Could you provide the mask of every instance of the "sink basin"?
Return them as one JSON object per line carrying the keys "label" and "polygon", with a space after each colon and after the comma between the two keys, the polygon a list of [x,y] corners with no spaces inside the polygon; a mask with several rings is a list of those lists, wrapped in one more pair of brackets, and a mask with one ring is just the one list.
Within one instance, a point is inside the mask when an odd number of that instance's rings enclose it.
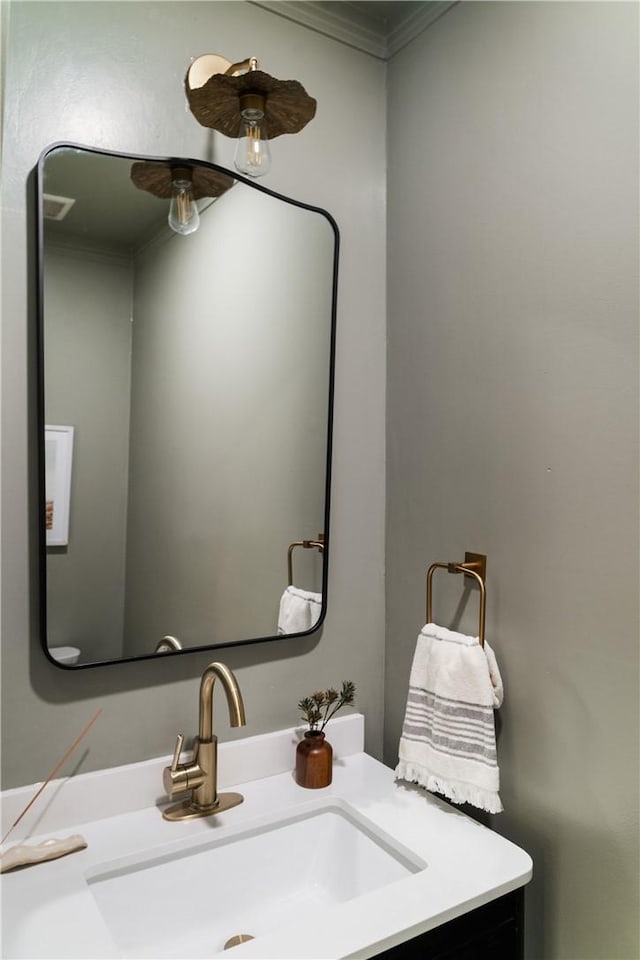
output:
{"label": "sink basin", "polygon": [[382,832],[342,800],[311,803],[298,813],[272,818],[229,836],[201,839],[187,846],[180,839],[152,852],[96,865],[85,878],[114,940],[125,957],[183,958],[208,957],[223,950],[226,942],[237,935],[260,936],[285,927],[309,910],[319,923],[327,908],[353,899],[424,870],[427,864]]}

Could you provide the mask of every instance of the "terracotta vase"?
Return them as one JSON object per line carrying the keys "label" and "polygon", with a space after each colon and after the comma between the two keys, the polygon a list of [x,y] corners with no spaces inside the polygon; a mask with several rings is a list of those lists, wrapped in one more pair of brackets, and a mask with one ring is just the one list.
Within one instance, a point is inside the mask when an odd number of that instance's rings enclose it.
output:
{"label": "terracotta vase", "polygon": [[296,767],[295,778],[298,785],[305,788],[313,789],[326,787],[332,783],[332,776],[333,751],[330,743],[325,740],[325,733],[317,731],[307,731],[304,735],[304,739],[298,744],[296,752]]}

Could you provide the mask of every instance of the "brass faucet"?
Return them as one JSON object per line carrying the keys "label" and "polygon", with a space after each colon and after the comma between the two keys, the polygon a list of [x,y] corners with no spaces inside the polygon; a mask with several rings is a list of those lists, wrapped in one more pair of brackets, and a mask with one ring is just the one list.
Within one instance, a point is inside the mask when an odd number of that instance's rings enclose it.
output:
{"label": "brass faucet", "polygon": [[231,670],[221,663],[213,662],[206,667],[201,680],[199,699],[199,733],[194,743],[192,760],[188,763],[178,763],[185,737],[178,735],[171,766],[164,769],[163,778],[164,787],[170,798],[185,791],[191,791],[191,798],[178,803],[164,810],[163,817],[171,821],[207,816],[224,811],[243,802],[243,796],[238,793],[217,794],[217,737],[212,733],[213,719],[213,691],[216,678],[221,680],[227,699],[231,727],[246,725],[243,699],[235,677]]}

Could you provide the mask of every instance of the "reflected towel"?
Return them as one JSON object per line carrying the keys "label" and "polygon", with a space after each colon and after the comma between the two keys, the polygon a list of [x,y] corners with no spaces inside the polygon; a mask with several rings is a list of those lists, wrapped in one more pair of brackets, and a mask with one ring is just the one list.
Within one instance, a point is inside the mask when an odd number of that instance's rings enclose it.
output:
{"label": "reflected towel", "polygon": [[419,634],[411,670],[409,692],[400,745],[396,778],[416,782],[431,791],[440,793],[456,803],[468,803],[492,813],[500,812],[503,808],[498,794],[499,782],[493,712],[503,701],[503,685],[493,650],[486,641],[483,649],[477,638],[464,635],[433,624],[426,624]]}
{"label": "reflected towel", "polygon": [[278,635],[302,632],[309,630],[315,625],[320,616],[322,604],[322,594],[307,591],[288,585],[282,596],[280,603],[277,631]]}

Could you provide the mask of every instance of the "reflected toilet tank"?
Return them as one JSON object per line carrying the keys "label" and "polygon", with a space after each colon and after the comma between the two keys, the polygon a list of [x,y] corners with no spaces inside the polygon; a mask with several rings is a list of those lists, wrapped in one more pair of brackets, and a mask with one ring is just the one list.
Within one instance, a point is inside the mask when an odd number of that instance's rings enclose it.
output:
{"label": "reflected toilet tank", "polygon": [[50,652],[51,656],[61,663],[66,664],[74,664],[78,662],[81,652],[79,648],[72,646],[60,646],[58,647],[51,647]]}

